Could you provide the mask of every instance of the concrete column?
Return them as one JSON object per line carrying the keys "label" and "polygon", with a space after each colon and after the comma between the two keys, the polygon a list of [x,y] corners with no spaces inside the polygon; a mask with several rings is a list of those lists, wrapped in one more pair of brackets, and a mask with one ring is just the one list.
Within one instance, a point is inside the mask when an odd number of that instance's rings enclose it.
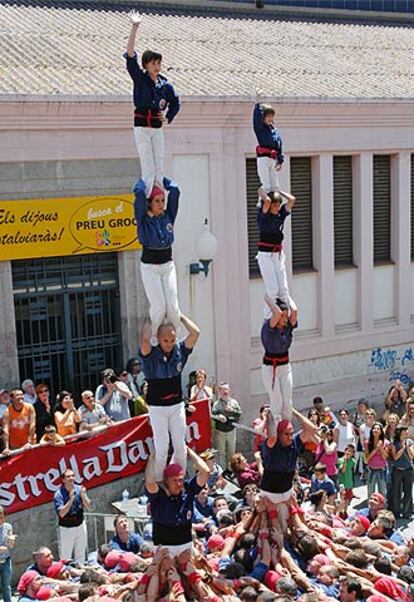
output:
{"label": "concrete column", "polygon": [[354,157],[353,164],[353,236],[354,256],[358,271],[358,297],[357,304],[360,329],[365,332],[373,330],[373,158],[372,153],[366,152]]}
{"label": "concrete column", "polygon": [[[293,273],[292,262],[292,238],[291,234],[292,230],[292,223],[291,218],[285,221],[284,230],[284,242],[283,242],[286,259],[286,269],[289,285],[290,285]],[[281,189],[290,193],[290,158],[286,156],[279,176]]]}
{"label": "concrete column", "polygon": [[314,268],[319,272],[318,303],[318,325],[321,336],[334,336],[334,254],[333,231],[333,190],[332,155],[325,154],[312,159],[312,163],[313,237]]}
{"label": "concrete column", "polygon": [[139,330],[144,319],[148,314],[148,306],[143,286],[139,267],[140,261],[140,251],[126,251],[118,253],[119,285],[121,313],[123,356],[125,361],[130,357],[135,356],[137,352],[139,343]]}
{"label": "concrete column", "polygon": [[0,388],[15,386],[20,382],[17,347],[15,318],[15,314],[13,298],[13,288],[11,262],[7,261],[0,261],[0,297],[1,301],[0,322],[1,341],[0,352]]}
{"label": "concrete column", "polygon": [[396,317],[400,327],[410,327],[410,296],[411,292],[410,279],[410,247],[411,226],[410,211],[411,157],[409,152],[402,152],[392,157],[391,166],[391,258],[395,264],[395,299]]}

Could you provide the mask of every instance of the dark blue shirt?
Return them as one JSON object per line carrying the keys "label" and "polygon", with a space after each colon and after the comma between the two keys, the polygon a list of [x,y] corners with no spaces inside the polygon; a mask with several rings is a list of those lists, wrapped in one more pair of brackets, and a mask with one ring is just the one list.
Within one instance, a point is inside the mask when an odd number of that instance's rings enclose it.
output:
{"label": "dark blue shirt", "polygon": [[123,58],[126,58],[126,67],[133,81],[133,97],[136,110],[144,113],[149,110],[156,112],[168,108],[166,115],[167,123],[171,123],[180,108],[180,104],[179,99],[171,83],[162,75],[158,75],[155,82],[151,79],[147,72],[142,70],[138,64],[136,52],[132,58],[125,53]]}
{"label": "dark blue shirt", "polygon": [[278,438],[275,445],[271,448],[268,447],[266,441],[262,443],[261,449],[264,468],[267,468],[273,471],[288,473],[296,470],[297,461],[299,454],[303,452],[304,446],[300,437],[300,431],[293,436],[291,445],[287,446],[282,446]]}
{"label": "dark blue shirt", "polygon": [[259,237],[261,242],[277,245],[282,243],[284,237],[283,233],[284,221],[291,213],[286,209],[286,205],[284,203],[277,214],[272,214],[270,210],[266,213],[262,212],[261,208],[257,208],[257,222],[259,230]]}
{"label": "dark blue shirt", "polygon": [[293,332],[297,325],[293,326],[288,320],[286,327],[282,329],[277,327],[273,328],[270,325],[270,320],[265,320],[262,327],[261,334],[261,341],[266,353],[280,355],[288,353],[290,347],[292,342]]}
{"label": "dark blue shirt", "polygon": [[259,145],[268,148],[278,151],[278,162],[282,164],[284,160],[282,139],[278,130],[273,124],[269,125],[265,124],[264,121],[263,109],[261,104],[257,103],[254,108],[253,119],[253,125],[257,140]]}
{"label": "dark blue shirt", "polygon": [[[66,488],[62,485],[54,494],[54,504],[55,510],[58,514],[61,509],[67,502],[69,499],[69,494]],[[80,494],[81,490],[81,486],[75,484],[74,489],[75,493],[73,502],[71,507],[66,515],[67,516],[75,515],[81,510],[83,509],[83,505]]]}
{"label": "dark blue shirt", "polygon": [[157,493],[153,494],[146,491],[150,504],[151,514],[154,523],[158,523],[167,527],[178,527],[192,524],[194,500],[203,487],[197,484],[197,477],[195,476],[184,483],[184,490],[177,496],[169,496],[164,489],[160,487]]}
{"label": "dark blue shirt", "polygon": [[194,501],[194,517],[193,522],[201,522],[205,518],[213,518],[213,504],[214,500],[212,497],[208,497],[204,506],[199,502],[198,497]]}
{"label": "dark blue shirt", "polygon": [[139,241],[144,247],[148,247],[156,249],[167,249],[171,247],[174,241],[173,225],[177,215],[180,192],[177,184],[168,178],[164,178],[163,183],[164,187],[168,192],[168,200],[167,207],[163,214],[157,217],[148,215],[148,204],[145,192],[145,185],[142,179],[138,180],[135,185],[133,191],[135,195],[134,209]]}
{"label": "dark blue shirt", "polygon": [[127,552],[131,552],[135,554],[139,553],[141,546],[143,542],[143,538],[139,534],[135,533],[129,533],[128,539],[127,543],[122,542],[116,534],[110,541],[110,545],[111,549],[124,551]]}
{"label": "dark blue shirt", "polygon": [[312,476],[311,481],[311,492],[313,493],[322,490],[326,492],[328,496],[334,495],[336,492],[336,488],[334,483],[329,477],[325,477],[323,481],[318,480],[315,476]]}
{"label": "dark blue shirt", "polygon": [[142,363],[142,368],[146,376],[148,384],[147,405],[170,406],[182,402],[182,396],[181,375],[184,367],[192,350],[187,348],[185,344],[185,340],[182,340],[174,346],[169,356],[164,353],[159,345],[152,347],[149,355],[143,355],[139,350],[139,356]]}

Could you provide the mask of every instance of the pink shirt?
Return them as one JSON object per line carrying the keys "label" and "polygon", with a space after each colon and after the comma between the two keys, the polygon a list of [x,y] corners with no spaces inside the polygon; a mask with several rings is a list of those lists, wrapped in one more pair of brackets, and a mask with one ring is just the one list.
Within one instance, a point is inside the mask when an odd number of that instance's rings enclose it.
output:
{"label": "pink shirt", "polygon": [[326,467],[326,472],[327,476],[331,477],[332,476],[336,476],[338,471],[336,463],[337,463],[337,451],[327,454],[324,450],[324,443],[320,442],[317,447],[315,454],[315,458],[317,459],[317,463],[323,463]]}
{"label": "pink shirt", "polygon": [[[382,469],[386,467],[386,460],[383,459],[379,450],[378,449],[368,462],[368,466],[373,469]],[[389,445],[389,441],[388,440],[384,440],[384,447],[386,450]]]}

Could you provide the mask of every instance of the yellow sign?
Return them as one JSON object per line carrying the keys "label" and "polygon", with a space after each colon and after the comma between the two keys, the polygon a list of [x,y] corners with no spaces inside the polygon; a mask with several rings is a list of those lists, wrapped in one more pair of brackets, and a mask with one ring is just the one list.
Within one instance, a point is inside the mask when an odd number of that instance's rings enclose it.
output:
{"label": "yellow sign", "polygon": [[137,239],[136,222],[134,216],[132,195],[117,195],[105,197],[89,196],[70,198],[0,201],[0,260],[6,260],[103,252],[133,250],[141,248]]}

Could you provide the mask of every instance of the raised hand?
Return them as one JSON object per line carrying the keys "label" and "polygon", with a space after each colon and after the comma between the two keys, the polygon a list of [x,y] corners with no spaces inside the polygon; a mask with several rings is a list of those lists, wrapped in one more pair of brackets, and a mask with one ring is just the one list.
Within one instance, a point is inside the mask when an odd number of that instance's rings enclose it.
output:
{"label": "raised hand", "polygon": [[129,16],[130,20],[133,25],[138,26],[141,24],[142,20],[142,16],[136,11],[131,11],[129,14]]}

